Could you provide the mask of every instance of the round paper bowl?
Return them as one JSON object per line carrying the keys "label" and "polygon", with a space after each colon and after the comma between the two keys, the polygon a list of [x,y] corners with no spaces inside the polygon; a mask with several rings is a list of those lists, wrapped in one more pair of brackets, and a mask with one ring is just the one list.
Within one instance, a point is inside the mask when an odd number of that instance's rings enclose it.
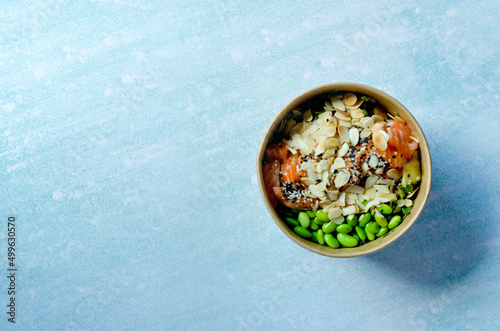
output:
{"label": "round paper bowl", "polygon": [[[257,156],[257,174],[261,195],[272,218],[285,235],[299,245],[313,252],[332,257],[355,257],[373,253],[386,247],[402,237],[417,220],[423,209],[428,198],[431,186],[432,174],[431,158],[428,145],[423,132],[415,119],[404,106],[392,97],[379,90],[362,84],[341,82],[322,85],[309,90],[301,94],[288,103],[273,120],[265,134]],[[264,184],[262,162],[266,147],[273,134],[287,114],[300,105],[311,98],[334,89],[363,94],[373,98],[392,114],[398,113],[405,121],[419,142],[420,162],[422,177],[420,188],[414,201],[414,205],[411,212],[399,226],[391,233],[384,237],[378,238],[361,246],[350,248],[342,248],[334,249],[325,245],[321,245],[300,237],[290,228],[285,224],[271,204],[267,196]]]}

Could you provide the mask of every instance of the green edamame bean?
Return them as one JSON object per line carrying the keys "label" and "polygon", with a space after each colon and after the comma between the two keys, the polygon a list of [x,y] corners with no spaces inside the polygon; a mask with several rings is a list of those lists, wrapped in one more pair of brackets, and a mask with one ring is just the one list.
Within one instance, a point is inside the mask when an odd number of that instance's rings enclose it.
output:
{"label": "green edamame bean", "polygon": [[358,217],[355,215],[351,215],[347,216],[346,220],[348,225],[349,225],[354,228],[357,225],[358,221]]}
{"label": "green edamame bean", "polygon": [[392,229],[398,226],[401,222],[401,216],[397,215],[394,215],[390,220],[388,226],[389,229]]}
{"label": "green edamame bean", "polygon": [[319,244],[324,245],[325,243],[324,233],[322,229],[319,229],[317,232],[317,239]]}
{"label": "green edamame bean", "polygon": [[325,223],[325,222],[322,221],[316,217],[312,220],[316,223],[316,224],[321,225]]}
{"label": "green edamame bean", "polygon": [[389,230],[388,227],[381,227],[377,233],[376,234],[377,237],[380,237],[386,234],[388,231]]}
{"label": "green edamame bean", "polygon": [[285,215],[287,217],[291,217],[292,218],[296,216],[294,214],[290,212],[286,212]]}
{"label": "green edamame bean", "polygon": [[294,213],[296,213],[296,214],[300,212],[300,210],[291,208],[290,210]]}
{"label": "green edamame bean", "polygon": [[361,227],[356,225],[355,230],[359,237],[362,241],[366,240],[367,235],[366,234],[365,230]]}
{"label": "green edamame bean", "polygon": [[286,217],[285,220],[288,223],[293,226],[297,226],[300,225],[298,221],[295,219],[290,217]]}
{"label": "green edamame bean", "polygon": [[319,229],[319,225],[317,223],[313,222],[311,222],[310,227],[311,229],[316,231],[317,230]]}
{"label": "green edamame bean", "polygon": [[388,223],[386,219],[381,213],[375,212],[374,217],[377,224],[382,227],[387,227]]}
{"label": "green edamame bean", "polygon": [[358,233],[353,233],[352,236],[353,237],[357,240],[358,240],[358,243],[360,239],[358,235],[356,234]]}
{"label": "green edamame bean", "polygon": [[318,232],[313,232],[311,233],[312,235],[312,241],[317,242],[318,242],[317,233]]}
{"label": "green edamame bean", "polygon": [[332,248],[338,248],[340,245],[337,239],[331,234],[325,234],[324,237],[324,239],[327,245]]}
{"label": "green edamame bean", "polygon": [[357,246],[358,242],[358,240],[352,236],[349,235],[344,233],[338,233],[337,235],[337,239],[340,243],[341,244],[346,247],[353,247]]}
{"label": "green edamame bean", "polygon": [[327,223],[323,224],[322,229],[326,234],[334,232],[337,227],[337,224],[332,222]]}
{"label": "green edamame bean", "polygon": [[300,224],[303,228],[308,228],[310,224],[310,219],[306,212],[300,212],[298,215],[298,220]]}
{"label": "green edamame bean", "polygon": [[374,233],[367,231],[365,231],[366,235],[368,240],[373,241],[376,237]]}
{"label": "green edamame bean", "polygon": [[317,218],[325,223],[330,221],[330,220],[327,213],[326,213],[322,210],[320,209],[316,211],[316,218]]}
{"label": "green edamame bean", "polygon": [[310,218],[312,218],[316,217],[316,213],[314,211],[308,210],[306,211],[305,211]]}
{"label": "green edamame bean", "polygon": [[380,228],[380,225],[379,227],[378,223],[371,221],[373,222],[370,222],[366,225],[365,230],[367,233],[370,232],[374,234],[378,232]]}
{"label": "green edamame bean", "polygon": [[392,207],[387,204],[381,204],[377,209],[383,214],[388,214],[392,213]]}
{"label": "green edamame bean", "polygon": [[338,226],[337,226],[336,230],[338,233],[342,233],[346,234],[352,231],[352,227],[350,225],[346,224],[342,224]]}
{"label": "green edamame bean", "polygon": [[371,216],[372,217],[370,213],[368,213],[364,214],[360,219],[359,222],[359,226],[364,227],[365,227],[367,223],[371,220]]}
{"label": "green edamame bean", "polygon": [[300,226],[296,226],[294,229],[294,232],[301,237],[305,238],[307,239],[312,237],[312,233],[308,230],[307,229]]}

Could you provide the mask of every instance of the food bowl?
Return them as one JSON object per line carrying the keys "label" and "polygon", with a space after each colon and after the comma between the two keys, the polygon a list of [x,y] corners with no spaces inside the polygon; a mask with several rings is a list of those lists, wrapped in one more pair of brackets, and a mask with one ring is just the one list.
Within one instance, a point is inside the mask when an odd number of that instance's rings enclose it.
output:
{"label": "food bowl", "polygon": [[[299,245],[315,253],[333,257],[355,257],[373,253],[391,244],[400,238],[417,220],[424,208],[430,192],[432,176],[432,168],[430,152],[425,136],[416,120],[404,106],[392,97],[379,90],[362,84],[341,82],[322,85],[309,90],[296,97],[283,108],[274,119],[266,132],[257,156],[257,174],[260,191],[270,215],[281,230],[292,240]],[[333,90],[358,93],[374,99],[385,108],[386,112],[401,117],[406,123],[419,143],[419,148],[421,179],[419,190],[415,194],[411,211],[400,225],[393,229],[391,233],[356,247],[350,247],[334,248],[305,239],[296,234],[285,222],[273,206],[266,192],[262,165],[266,149],[273,136],[289,113],[311,98]]]}

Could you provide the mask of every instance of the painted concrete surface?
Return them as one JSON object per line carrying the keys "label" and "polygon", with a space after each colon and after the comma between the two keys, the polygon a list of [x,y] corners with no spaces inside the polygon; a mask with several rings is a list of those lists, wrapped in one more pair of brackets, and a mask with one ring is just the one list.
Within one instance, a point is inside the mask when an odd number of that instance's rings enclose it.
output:
{"label": "painted concrete surface", "polygon": [[[0,171],[2,199],[0,235],[0,304],[2,308],[0,329],[41,330],[411,330],[499,330],[499,203],[499,62],[498,1],[357,1],[238,1],[83,0],[7,1],[0,4]],[[256,183],[255,156],[264,133],[274,116],[294,96],[316,85],[345,80],[370,85],[391,94],[413,113],[427,136],[433,159],[433,186],[428,205],[416,225],[395,244],[373,255],[352,259],[334,259],[316,255],[291,242],[276,226],[265,209]],[[7,218],[16,217],[16,324],[8,323]]]}

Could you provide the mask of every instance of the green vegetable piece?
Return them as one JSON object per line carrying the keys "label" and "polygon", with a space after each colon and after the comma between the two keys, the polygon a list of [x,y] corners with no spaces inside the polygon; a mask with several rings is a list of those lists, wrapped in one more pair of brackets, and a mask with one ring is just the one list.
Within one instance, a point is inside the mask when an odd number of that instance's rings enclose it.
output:
{"label": "green vegetable piece", "polygon": [[377,209],[383,214],[391,214],[393,210],[390,205],[385,204],[381,204]]}
{"label": "green vegetable piece", "polygon": [[389,229],[392,229],[398,226],[401,222],[402,221],[401,216],[398,215],[394,215],[390,220],[388,226]]}
{"label": "green vegetable piece", "polygon": [[360,226],[356,226],[355,230],[359,237],[362,241],[366,240],[367,235],[366,234],[365,230],[361,227]]}
{"label": "green vegetable piece", "polygon": [[317,223],[313,222],[310,223],[310,228],[315,231],[319,229],[319,225]]}
{"label": "green vegetable piece", "polygon": [[376,234],[377,237],[380,237],[386,234],[388,231],[389,230],[388,227],[381,227],[377,233]]}
{"label": "green vegetable piece", "polygon": [[378,225],[380,225],[382,227],[387,227],[388,223],[386,218],[377,210],[375,210],[374,218]]}
{"label": "green vegetable piece", "polygon": [[368,232],[375,234],[376,233],[379,231],[380,227],[378,223],[371,221],[373,222],[370,222],[366,225],[365,230],[367,232],[367,236],[368,236]]}
{"label": "green vegetable piece", "polygon": [[307,214],[306,212],[300,212],[298,215],[298,220],[300,224],[303,228],[308,228],[310,224],[310,218]]}
{"label": "green vegetable piece", "polygon": [[338,233],[337,235],[337,239],[339,243],[346,247],[353,247],[357,246],[358,242],[358,240],[352,236],[349,235],[344,233]]}
{"label": "green vegetable piece", "polygon": [[352,231],[352,226],[351,226],[347,224],[342,224],[338,226],[337,226],[336,230],[338,233],[342,233],[346,234]]}
{"label": "green vegetable piece", "polygon": [[331,234],[325,234],[324,237],[324,239],[327,245],[332,248],[338,248],[340,245],[336,238]]}
{"label": "green vegetable piece", "polygon": [[337,227],[337,224],[333,222],[330,222],[323,224],[322,229],[324,232],[325,233],[331,233],[335,231]]}
{"label": "green vegetable piece", "polygon": [[306,211],[305,211],[310,218],[312,218],[316,217],[316,213],[314,211],[308,210]]}
{"label": "green vegetable piece", "polygon": [[320,220],[316,217],[313,219],[313,222],[321,226],[321,225],[325,223],[326,222],[324,222]]}
{"label": "green vegetable piece", "polygon": [[[403,172],[402,176],[401,181],[403,188],[407,188],[411,185],[418,183],[421,179],[420,165],[418,157],[418,153],[415,151],[410,161],[403,165]],[[413,189],[412,190],[407,193],[412,193]]]}
{"label": "green vegetable piece", "polygon": [[300,225],[298,221],[293,218],[289,217],[287,217],[286,216],[285,221],[288,223],[293,226],[297,226]]}
{"label": "green vegetable piece", "polygon": [[323,230],[319,229],[317,232],[317,239],[319,244],[324,245],[325,243],[324,233]]}
{"label": "green vegetable piece", "polygon": [[327,213],[326,213],[322,210],[320,209],[316,211],[316,218],[317,218],[324,223],[329,222],[330,220]]}
{"label": "green vegetable piece", "polygon": [[371,241],[372,241],[376,238],[375,233],[374,233],[367,231],[366,230],[367,239]]}
{"label": "green vegetable piece", "polygon": [[296,209],[290,209],[292,212],[296,214],[300,212],[300,210]]}
{"label": "green vegetable piece", "polygon": [[308,230],[307,229],[300,226],[296,226],[294,229],[294,232],[301,237],[307,239],[312,237],[312,233]]}
{"label": "green vegetable piece", "polygon": [[370,221],[372,217],[370,213],[368,213],[364,214],[360,219],[359,222],[359,226],[364,227],[365,227],[368,222],[370,222]]}
{"label": "green vegetable piece", "polygon": [[317,242],[318,242],[317,232],[313,232],[311,233],[312,235],[312,241]]}
{"label": "green vegetable piece", "polygon": [[357,224],[358,220],[358,217],[355,215],[351,215],[347,216],[346,220],[348,225],[349,225],[354,228]]}

